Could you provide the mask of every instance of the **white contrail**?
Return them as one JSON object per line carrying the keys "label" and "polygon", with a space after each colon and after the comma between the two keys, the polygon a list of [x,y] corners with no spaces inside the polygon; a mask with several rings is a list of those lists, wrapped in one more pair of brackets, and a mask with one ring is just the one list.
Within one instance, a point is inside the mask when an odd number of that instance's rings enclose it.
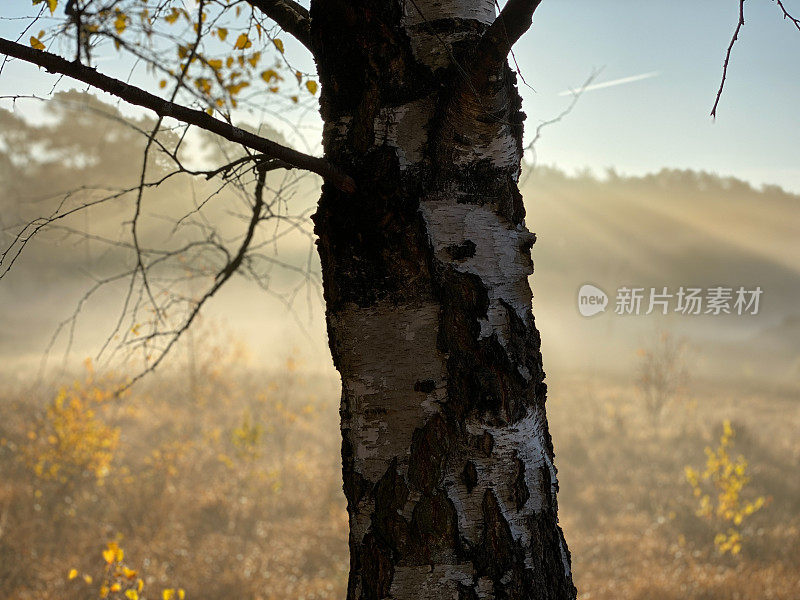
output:
{"label": "white contrail", "polygon": [[613,80],[590,85],[580,90],[566,90],[559,93],[559,96],[573,95],[577,92],[584,92],[611,87],[621,85],[655,77],[660,75],[659,71],[650,72],[641,74]]}

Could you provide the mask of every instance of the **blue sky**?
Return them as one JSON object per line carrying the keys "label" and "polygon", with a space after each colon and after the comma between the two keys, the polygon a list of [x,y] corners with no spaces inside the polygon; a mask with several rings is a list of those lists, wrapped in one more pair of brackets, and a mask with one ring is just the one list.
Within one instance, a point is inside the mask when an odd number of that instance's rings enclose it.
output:
{"label": "blue sky", "polygon": [[[536,92],[522,86],[529,131],[541,120],[556,115],[569,99],[557,93],[580,85],[594,68],[603,68],[597,83],[656,72],[658,76],[617,86],[586,92],[567,119],[546,130],[538,148],[538,161],[571,170],[588,167],[599,172],[610,166],[624,173],[641,173],[667,167],[702,169],[759,183],[777,183],[800,193],[800,32],[784,19],[772,0],[749,0],[746,4],[746,22],[733,53],[728,79],[716,122],[709,115],[720,80],[724,55],[738,17],[737,0],[608,1],[576,0],[543,1],[535,16],[534,25],[514,50],[523,75]],[[800,14],[800,1],[788,1],[786,7]]]}
{"label": "blue sky", "polygon": [[[602,69],[595,84],[650,74],[647,78],[587,91],[568,118],[546,130],[537,147],[537,161],[571,171],[588,168],[600,174],[611,167],[624,174],[639,174],[667,167],[699,169],[742,178],[755,184],[774,183],[800,193],[800,111],[800,33],[781,14],[773,0],[747,0],[746,24],[734,49],[728,80],[716,122],[709,115],[719,83],[723,58],[738,16],[738,0],[606,0],[544,0],[536,13],[533,27],[515,47],[515,56],[525,80],[536,91],[521,85],[529,133],[539,122],[557,115],[571,100],[559,92],[579,86],[593,70]],[[0,93],[48,93],[55,79],[26,64],[7,69],[0,78]],[[314,69],[309,54],[295,44],[287,44],[287,53],[306,69]],[[0,20],[0,35],[16,38],[21,21]],[[31,13],[27,1],[18,1],[13,8],[3,7],[2,16]],[[800,15],[800,0],[786,0],[787,7]],[[113,63],[100,62],[100,68],[112,72]],[[69,89],[74,84],[62,81],[58,89]]]}

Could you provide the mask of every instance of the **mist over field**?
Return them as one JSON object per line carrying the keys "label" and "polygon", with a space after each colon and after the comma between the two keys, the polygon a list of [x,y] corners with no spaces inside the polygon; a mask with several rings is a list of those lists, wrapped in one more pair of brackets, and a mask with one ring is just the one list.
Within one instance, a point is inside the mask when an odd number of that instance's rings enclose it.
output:
{"label": "mist over field", "polygon": [[[125,345],[147,328],[147,310],[136,319],[126,311],[127,279],[114,280],[80,304],[93,285],[131,268],[133,257],[127,241],[133,201],[129,194],[94,205],[33,236],[18,256],[20,226],[61,207],[96,201],[137,184],[144,141],[140,133],[123,124],[115,107],[70,91],[32,113],[0,111],[0,237],[5,255],[0,294],[0,586],[18,598],[81,598],[103,575],[103,549],[126,548],[118,566],[135,568],[150,589],[185,589],[189,598],[339,598],[347,581],[347,527],[339,467],[338,380],[327,346],[318,261],[310,222],[320,181],[271,173],[266,181],[276,217],[262,226],[248,277],[236,276],[213,298],[161,367],[120,400],[109,398],[113,384],[141,370],[146,363]],[[791,598],[800,583],[800,485],[795,474],[800,466],[800,251],[800,196],[709,173],[669,169],[637,178],[616,173],[569,173],[541,164],[522,173],[528,228],[537,234],[531,281],[549,391],[549,415],[559,469],[561,514],[581,598],[634,599],[721,598]],[[246,229],[244,187],[220,187],[219,179],[178,175],[144,192],[141,245],[168,250],[209,237],[209,224],[231,248]],[[762,288],[758,314],[679,314],[615,314],[617,289]],[[205,251],[154,274],[156,281],[189,298],[202,294],[225,257]],[[215,157],[238,158],[238,149],[198,137],[187,144],[186,161],[201,168]],[[605,312],[586,318],[578,311],[578,289],[589,283],[609,294]],[[63,420],[85,434],[59,456],[47,449],[47,438]],[[76,398],[81,411],[61,413],[57,398]],[[169,167],[152,158],[154,178]]]}
{"label": "mist over field", "polygon": [[[754,188],[738,179],[699,172],[667,170],[641,177],[626,177],[615,172],[567,174],[553,167],[541,166],[522,175],[528,227],[539,236],[533,250],[534,313],[542,334],[546,370],[555,372],[595,370],[617,374],[628,372],[638,350],[661,329],[687,340],[697,361],[697,375],[795,386],[800,380],[800,263],[797,250],[800,198],[777,187]],[[0,113],[3,152],[0,156],[2,237],[7,246],[21,223],[49,213],[70,191],[69,201],[101,197],[104,191],[136,185],[143,141],[138,133],[93,111],[115,111],[91,99],[91,111],[79,109],[88,98],[69,92],[53,103],[46,123],[37,125],[9,112]],[[69,316],[92,283],[130,265],[130,252],[113,244],[127,236],[131,195],[63,219],[60,230],[39,235],[26,247],[1,285],[0,353],[7,376],[38,364],[59,322]],[[234,278],[206,308],[204,318],[223,324],[254,351],[259,365],[267,366],[293,349],[303,355],[309,368],[332,371],[326,343],[319,270],[309,219],[318,196],[318,181],[309,177],[286,192],[285,214],[299,217],[296,230],[265,226],[264,241],[277,231],[281,236],[262,250],[272,262],[265,271],[266,291],[241,277]],[[230,186],[216,196],[218,181],[180,176],[145,192],[145,240],[157,247],[174,247],[197,233],[191,226],[173,231],[174,220],[211,195],[203,215],[226,235],[239,235],[247,224],[235,215],[242,195]],[[757,315],[687,315],[676,313],[674,297],[668,315],[647,314],[647,296],[640,315],[614,315],[616,290],[624,286],[677,292],[679,287],[763,289]],[[88,302],[75,326],[72,365],[96,353],[122,310],[124,280]],[[597,285],[611,297],[605,313],[589,318],[580,316],[576,292],[585,282]],[[213,154],[237,156],[235,149],[199,141],[192,146],[193,157],[201,163]],[[49,365],[59,367],[67,335],[57,338]],[[270,176],[274,190],[281,188],[280,175]],[[203,289],[203,281],[192,284],[197,294]],[[100,189],[79,191],[89,185]]]}

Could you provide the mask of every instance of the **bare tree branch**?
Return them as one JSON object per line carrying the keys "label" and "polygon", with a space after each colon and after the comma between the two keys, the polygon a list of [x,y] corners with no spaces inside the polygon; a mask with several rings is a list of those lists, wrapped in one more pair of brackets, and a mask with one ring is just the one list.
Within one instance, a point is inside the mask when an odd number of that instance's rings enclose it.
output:
{"label": "bare tree branch", "polygon": [[189,108],[163,99],[139,88],[100,73],[94,69],[75,62],[71,62],[57,55],[44,51],[31,48],[0,37],[0,53],[17,58],[44,68],[51,72],[65,75],[88,84],[132,104],[144,107],[154,112],[160,117],[170,117],[216,134],[224,138],[290,164],[295,167],[316,173],[344,192],[353,193],[356,188],[353,179],[322,158],[311,156],[248,132],[215,118],[203,111]]}
{"label": "bare tree branch", "polygon": [[547,127],[559,122],[570,113],[575,107],[579,99],[600,73],[600,70],[594,70],[587,78],[581,86],[571,92],[572,98],[567,107],[554,117],[539,123],[536,128],[532,139],[524,149],[526,151],[533,150],[536,144],[542,136],[542,131]]}
{"label": "bare tree branch", "polygon": [[734,45],[738,38],[739,33],[744,23],[744,4],[745,0],[739,0],[739,19],[731,40],[727,49],[726,55],[724,60],[722,78],[711,113],[712,118],[716,118],[716,113],[721,97],[726,80],[728,67],[732,50]]}
{"label": "bare tree branch", "polygon": [[533,14],[540,4],[542,0],[509,0],[482,38],[481,43],[491,43],[497,53],[505,57],[510,52],[512,47],[531,26]]}
{"label": "bare tree branch", "polygon": [[591,73],[580,87],[571,91],[572,98],[569,104],[558,114],[554,117],[540,122],[535,129],[533,139],[523,148],[523,152],[532,152],[532,159],[530,164],[526,166],[526,170],[525,175],[520,183],[520,189],[524,186],[530,176],[533,172],[536,166],[536,145],[541,138],[544,129],[561,121],[572,112],[582,95],[597,77],[600,73],[602,69],[596,69]]}
{"label": "bare tree branch", "polygon": [[509,0],[500,13],[481,38],[476,49],[474,62],[469,70],[477,86],[486,82],[492,70],[503,64],[512,47],[531,26],[533,14],[540,4],[542,0]]}
{"label": "bare tree branch", "polygon": [[308,10],[292,0],[247,0],[249,4],[259,10],[276,23],[285,31],[302,43],[307,49],[311,50],[310,19]]}
{"label": "bare tree branch", "polygon": [[226,264],[216,275],[213,284],[197,302],[183,323],[176,329],[170,332],[154,332],[150,337],[166,336],[169,340],[153,362],[145,369],[134,377],[116,393],[121,393],[129,388],[135,383],[149,373],[155,370],[182,336],[189,328],[197,317],[203,307],[232,276],[241,266],[251,245],[265,205],[264,198],[265,181],[267,169],[259,168],[254,197],[254,203],[250,220],[243,240],[238,250],[234,256],[230,257]]}
{"label": "bare tree branch", "polygon": [[775,0],[778,6],[781,10],[783,14],[783,19],[788,20],[800,31],[800,19],[793,17],[787,10],[781,0]]}
{"label": "bare tree branch", "polygon": [[[162,315],[154,296],[149,282],[147,270],[143,262],[139,238],[139,224],[145,187],[150,150],[159,131],[164,117],[160,115],[148,137],[144,150],[138,190],[134,205],[135,209],[131,224],[131,235],[136,252],[137,268],[141,274],[144,288],[157,317],[161,319]],[[196,34],[188,59],[182,67],[175,87],[170,96],[169,102],[174,101],[182,85],[191,63],[195,56],[202,39],[202,24],[204,12],[204,0],[199,0]],[[177,156],[177,147],[175,152]]]}

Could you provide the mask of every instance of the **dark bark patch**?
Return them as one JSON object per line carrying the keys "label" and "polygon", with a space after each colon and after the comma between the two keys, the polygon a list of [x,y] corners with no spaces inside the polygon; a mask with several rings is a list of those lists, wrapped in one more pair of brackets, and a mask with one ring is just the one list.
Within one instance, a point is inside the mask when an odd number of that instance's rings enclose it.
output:
{"label": "dark bark patch", "polygon": [[441,480],[446,459],[450,444],[450,438],[451,434],[445,420],[440,413],[430,418],[424,426],[416,430],[412,437],[411,451],[408,469],[408,477],[410,485],[416,490],[422,492],[431,492],[437,487]]}
{"label": "dark bark patch", "polygon": [[475,463],[468,460],[461,474],[461,479],[469,494],[474,489],[478,482],[478,475]]}
{"label": "dark bark patch", "polygon": [[[531,496],[525,479],[526,469],[525,463],[520,458],[515,458],[514,463],[516,472],[514,480],[511,487],[512,497],[515,503],[517,510],[521,510]],[[549,479],[549,472],[548,474],[548,481]]]}
{"label": "dark bark patch", "polygon": [[[519,170],[516,165],[501,170],[488,159],[479,161],[467,166],[459,166],[457,170],[447,171],[447,176],[459,192],[459,202],[467,204],[484,205],[496,205],[498,213],[514,225],[522,223],[525,217],[525,210],[522,196],[518,188],[516,181]],[[475,141],[469,142],[464,138],[463,148],[467,149],[476,145]],[[444,166],[444,170],[456,168]],[[443,158],[440,162],[447,162]]]}
{"label": "dark bark patch", "polygon": [[[352,302],[363,308],[382,300],[397,302],[417,301],[431,295],[432,285],[428,268],[430,251],[419,208],[418,198],[408,195],[398,185],[400,173],[396,152],[388,147],[380,147],[363,154],[349,172],[358,182],[358,191],[351,195],[342,193],[325,184],[314,221],[322,267],[326,302],[329,312],[336,312],[345,303]],[[335,362],[337,352],[332,343]]]}
{"label": "dark bark patch", "polygon": [[391,550],[379,539],[373,533],[367,533],[364,538],[359,558],[361,589],[361,599],[366,600],[380,600],[388,596],[394,573],[394,567]]}
{"label": "dark bark patch", "polygon": [[418,502],[413,510],[410,530],[412,539],[415,545],[405,561],[409,564],[445,564],[456,556],[459,551],[457,517],[455,508],[445,493],[438,492],[432,495],[425,495]]}
{"label": "dark bark patch", "polygon": [[449,255],[454,260],[464,260],[475,256],[476,250],[476,244],[470,240],[466,240],[460,244],[454,244],[445,248]]}
{"label": "dark bark patch", "polygon": [[410,41],[403,28],[397,26],[402,20],[403,10],[400,1],[372,0],[326,0],[311,3],[311,30],[312,44],[322,86],[321,101],[321,114],[326,121],[351,112],[369,94],[368,89],[373,87],[379,94],[377,101],[383,106],[390,101],[401,102],[419,96],[421,90],[429,87],[432,83],[431,70],[414,60]]}
{"label": "dark bark patch", "polygon": [[520,250],[525,253],[530,253],[537,240],[537,236],[535,232],[530,232],[530,235],[524,237],[520,246]]}
{"label": "dark bark patch", "polygon": [[349,433],[343,430],[343,437],[341,454],[342,458],[343,484],[343,490],[348,503],[348,511],[354,511],[356,507],[364,496],[368,493],[372,484],[354,469],[354,455],[352,445],[349,439]]}
{"label": "dark bark patch", "polygon": [[547,465],[544,465],[539,468],[540,474],[540,497],[544,499],[546,507],[551,510],[555,510],[553,491],[553,483],[550,470]]}
{"label": "dark bark patch", "polygon": [[427,394],[434,392],[436,388],[435,382],[429,379],[427,380],[420,380],[416,381],[414,386],[414,390],[420,392]]}
{"label": "dark bark patch", "polygon": [[434,271],[437,285],[435,289],[443,304],[439,341],[439,348],[448,355],[448,409],[457,423],[474,410],[500,425],[516,421],[523,417],[535,403],[537,386],[544,376],[541,366],[539,335],[531,319],[527,324],[511,306],[505,305],[511,338],[501,344],[496,334],[480,340],[480,320],[486,318],[489,303],[488,289],[475,274],[459,272],[449,265],[440,265]]}
{"label": "dark bark patch", "polygon": [[395,458],[385,473],[375,485],[373,492],[375,511],[372,518],[372,530],[399,558],[405,553],[408,540],[408,524],[399,512],[408,500],[409,491],[404,479],[397,471],[397,458]]}
{"label": "dark bark patch", "polygon": [[502,514],[501,508],[493,490],[487,489],[484,494],[482,509],[484,528],[481,543],[476,549],[475,565],[480,574],[487,574],[492,580],[499,580],[516,560],[517,549],[509,526],[505,518]]}
{"label": "dark bark patch", "polygon": [[474,587],[475,586],[469,586],[459,583],[458,586],[458,600],[479,600],[479,597]]}
{"label": "dark bark patch", "polygon": [[484,430],[483,434],[477,437],[477,446],[482,452],[486,457],[490,457],[492,453],[494,444],[494,438],[488,431]]}
{"label": "dark bark patch", "polygon": [[572,560],[563,538],[563,533],[558,525],[555,511],[546,510],[531,515],[528,525],[532,535],[531,551],[534,567],[533,580],[537,583],[538,593],[530,597],[543,600],[556,599],[574,599],[577,593],[570,576],[565,573],[564,563],[559,547],[563,547],[566,554],[567,565]]}

